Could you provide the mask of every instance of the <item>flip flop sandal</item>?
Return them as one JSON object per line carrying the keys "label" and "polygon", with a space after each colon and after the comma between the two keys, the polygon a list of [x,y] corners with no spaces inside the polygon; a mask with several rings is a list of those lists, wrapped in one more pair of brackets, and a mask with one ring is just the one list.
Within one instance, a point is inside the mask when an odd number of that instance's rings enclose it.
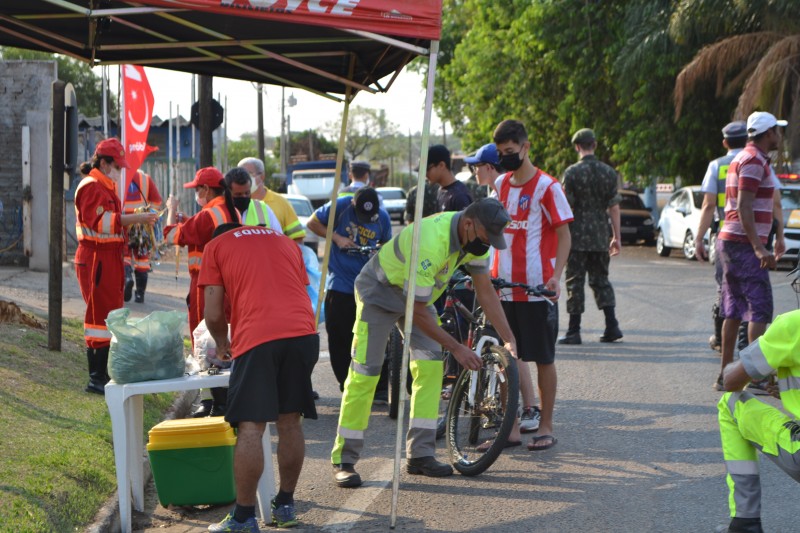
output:
{"label": "flip flop sandal", "polygon": [[[494,442],[494,439],[490,439],[477,446],[476,450],[481,453],[485,453],[491,446]],[[507,448],[519,446],[523,443],[520,441],[506,441],[504,448]]]}
{"label": "flip flop sandal", "polygon": [[[557,443],[557,439],[551,435],[540,435],[532,438],[531,441],[527,446],[528,450],[533,451],[541,451],[546,450],[553,447]],[[538,445],[537,444],[543,441],[550,441],[546,444]]]}

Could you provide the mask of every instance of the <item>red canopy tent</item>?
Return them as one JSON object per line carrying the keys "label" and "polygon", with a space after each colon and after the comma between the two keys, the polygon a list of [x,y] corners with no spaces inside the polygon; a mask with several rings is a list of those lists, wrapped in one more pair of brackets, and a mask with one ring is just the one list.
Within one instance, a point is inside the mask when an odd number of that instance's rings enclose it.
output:
{"label": "red canopy tent", "polygon": [[[337,163],[337,175],[341,170],[348,106],[358,92],[385,92],[408,62],[420,55],[429,58],[421,153],[420,169],[426,168],[433,88],[441,26],[442,0],[140,0],[136,2],[113,0],[0,0],[0,46],[10,46],[63,54],[93,65],[133,64],[305,89],[345,104]],[[391,519],[390,524],[394,528],[399,487],[399,461],[403,435],[403,398],[399,409]],[[410,337],[416,268],[410,268],[406,312],[405,339]],[[421,219],[423,195],[417,195],[414,220]],[[123,530],[130,530],[130,512],[121,508]],[[413,245],[409,266],[418,262],[418,246]],[[413,225],[413,243],[419,242],[419,225]],[[403,368],[408,364],[408,344],[404,345]],[[424,185],[424,169],[417,176],[420,191]],[[406,372],[401,372],[401,391],[405,390]],[[330,247],[332,226],[328,228],[326,247]],[[323,266],[323,281],[329,255],[326,250]],[[134,506],[140,510],[144,503],[134,501]],[[380,81],[391,75],[387,84]]]}

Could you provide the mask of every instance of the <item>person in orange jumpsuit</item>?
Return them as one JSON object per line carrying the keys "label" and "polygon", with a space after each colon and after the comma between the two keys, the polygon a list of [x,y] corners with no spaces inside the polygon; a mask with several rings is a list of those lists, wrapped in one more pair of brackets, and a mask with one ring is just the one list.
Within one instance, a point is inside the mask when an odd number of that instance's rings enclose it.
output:
{"label": "person in orange jumpsuit", "polygon": [[[225,183],[223,174],[213,166],[199,169],[193,181],[184,184],[184,188],[195,188],[195,200],[202,208],[200,212],[185,220],[182,214],[177,212],[178,203],[177,198],[171,196],[167,201],[168,213],[167,225],[164,230],[165,241],[171,244],[188,247],[188,267],[190,275],[190,288],[187,300],[189,315],[190,335],[194,343],[192,333],[203,318],[205,304],[203,290],[198,287],[197,283],[200,271],[202,256],[205,245],[211,241],[214,231],[219,225],[227,223],[241,223],[241,218],[234,205],[230,190]],[[195,416],[224,416],[227,388],[217,388],[210,391],[214,402],[203,403],[202,413],[195,413]]]}
{"label": "person in orange jumpsuit", "polygon": [[87,306],[84,321],[84,335],[87,348],[89,379],[86,392],[104,394],[104,388],[109,379],[107,367],[111,336],[105,322],[109,312],[123,306],[123,252],[126,241],[125,227],[138,223],[153,225],[157,217],[156,213],[123,214],[117,186],[122,167],[127,167],[124,149],[119,140],[112,138],[98,142],[92,160],[83,164],[81,170],[86,174],[75,191],[76,229],[78,245],[75,257],[75,268],[82,296]]}
{"label": "person in orange jumpsuit", "polygon": [[[125,251],[124,259],[125,271],[124,302],[129,302],[134,295],[134,302],[143,303],[148,279],[148,274],[151,270],[149,250],[142,249],[129,239],[128,246]],[[159,211],[163,201],[158,189],[150,175],[139,170],[127,179],[128,183],[123,202],[123,213],[130,214],[143,207],[147,207]],[[134,293],[134,276],[136,288]]]}

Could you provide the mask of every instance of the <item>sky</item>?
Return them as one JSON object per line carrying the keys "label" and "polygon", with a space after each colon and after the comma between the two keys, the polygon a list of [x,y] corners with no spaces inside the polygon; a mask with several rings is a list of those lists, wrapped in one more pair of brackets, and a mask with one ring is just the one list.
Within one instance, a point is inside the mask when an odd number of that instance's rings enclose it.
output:
{"label": "sky", "polygon": [[[387,118],[404,133],[422,131],[425,92],[422,76],[404,69],[388,92],[380,94],[358,93],[351,105],[385,110]],[[221,104],[225,107],[227,98],[228,139],[237,140],[244,133],[255,132],[257,128],[257,93],[254,83],[223,78],[213,78],[213,98],[219,94]],[[165,120],[170,116],[170,102],[173,114],[179,112],[185,118],[189,119],[191,104],[191,74],[155,68],[146,67],[145,71],[154,95],[154,114]],[[291,131],[300,131],[320,128],[339,118],[344,105],[299,89],[286,88],[286,100],[292,93],[298,103],[293,107],[286,106],[285,110],[290,119]],[[280,135],[281,87],[265,84],[264,107],[264,125],[266,136],[276,136]],[[111,89],[116,92],[116,69],[110,68],[109,72]],[[431,125],[431,131],[441,130],[441,122],[434,112]],[[389,83],[386,78],[383,84]]]}

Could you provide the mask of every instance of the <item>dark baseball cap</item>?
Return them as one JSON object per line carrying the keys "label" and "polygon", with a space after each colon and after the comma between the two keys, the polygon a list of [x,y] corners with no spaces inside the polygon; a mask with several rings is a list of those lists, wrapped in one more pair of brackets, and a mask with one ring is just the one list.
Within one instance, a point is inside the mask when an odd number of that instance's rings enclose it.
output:
{"label": "dark baseball cap", "polygon": [[500,250],[508,248],[504,235],[504,229],[511,221],[510,217],[501,203],[497,200],[493,198],[485,198],[475,202],[467,207],[464,211],[464,216],[478,220],[485,229],[489,238],[489,243],[496,249]]}
{"label": "dark baseball cap", "polygon": [[351,163],[351,168],[353,169],[357,169],[369,171],[371,170],[371,166],[369,162],[367,161],[360,160],[356,160]]}
{"label": "dark baseball cap", "polygon": [[595,133],[590,128],[584,128],[577,131],[573,136],[571,140],[571,144],[587,144],[596,141]]}
{"label": "dark baseball cap", "polygon": [[487,163],[497,166],[499,166],[500,162],[497,149],[495,143],[489,143],[478,149],[474,156],[469,156],[464,158],[464,162],[468,164]]}
{"label": "dark baseball cap", "polygon": [[359,222],[364,224],[377,221],[380,204],[380,199],[376,189],[369,187],[361,187],[355,192],[354,197],[355,211]]}
{"label": "dark baseball cap", "polygon": [[739,138],[743,138],[747,137],[747,129],[745,121],[735,121],[726,125],[722,130],[723,138],[726,139]]}

